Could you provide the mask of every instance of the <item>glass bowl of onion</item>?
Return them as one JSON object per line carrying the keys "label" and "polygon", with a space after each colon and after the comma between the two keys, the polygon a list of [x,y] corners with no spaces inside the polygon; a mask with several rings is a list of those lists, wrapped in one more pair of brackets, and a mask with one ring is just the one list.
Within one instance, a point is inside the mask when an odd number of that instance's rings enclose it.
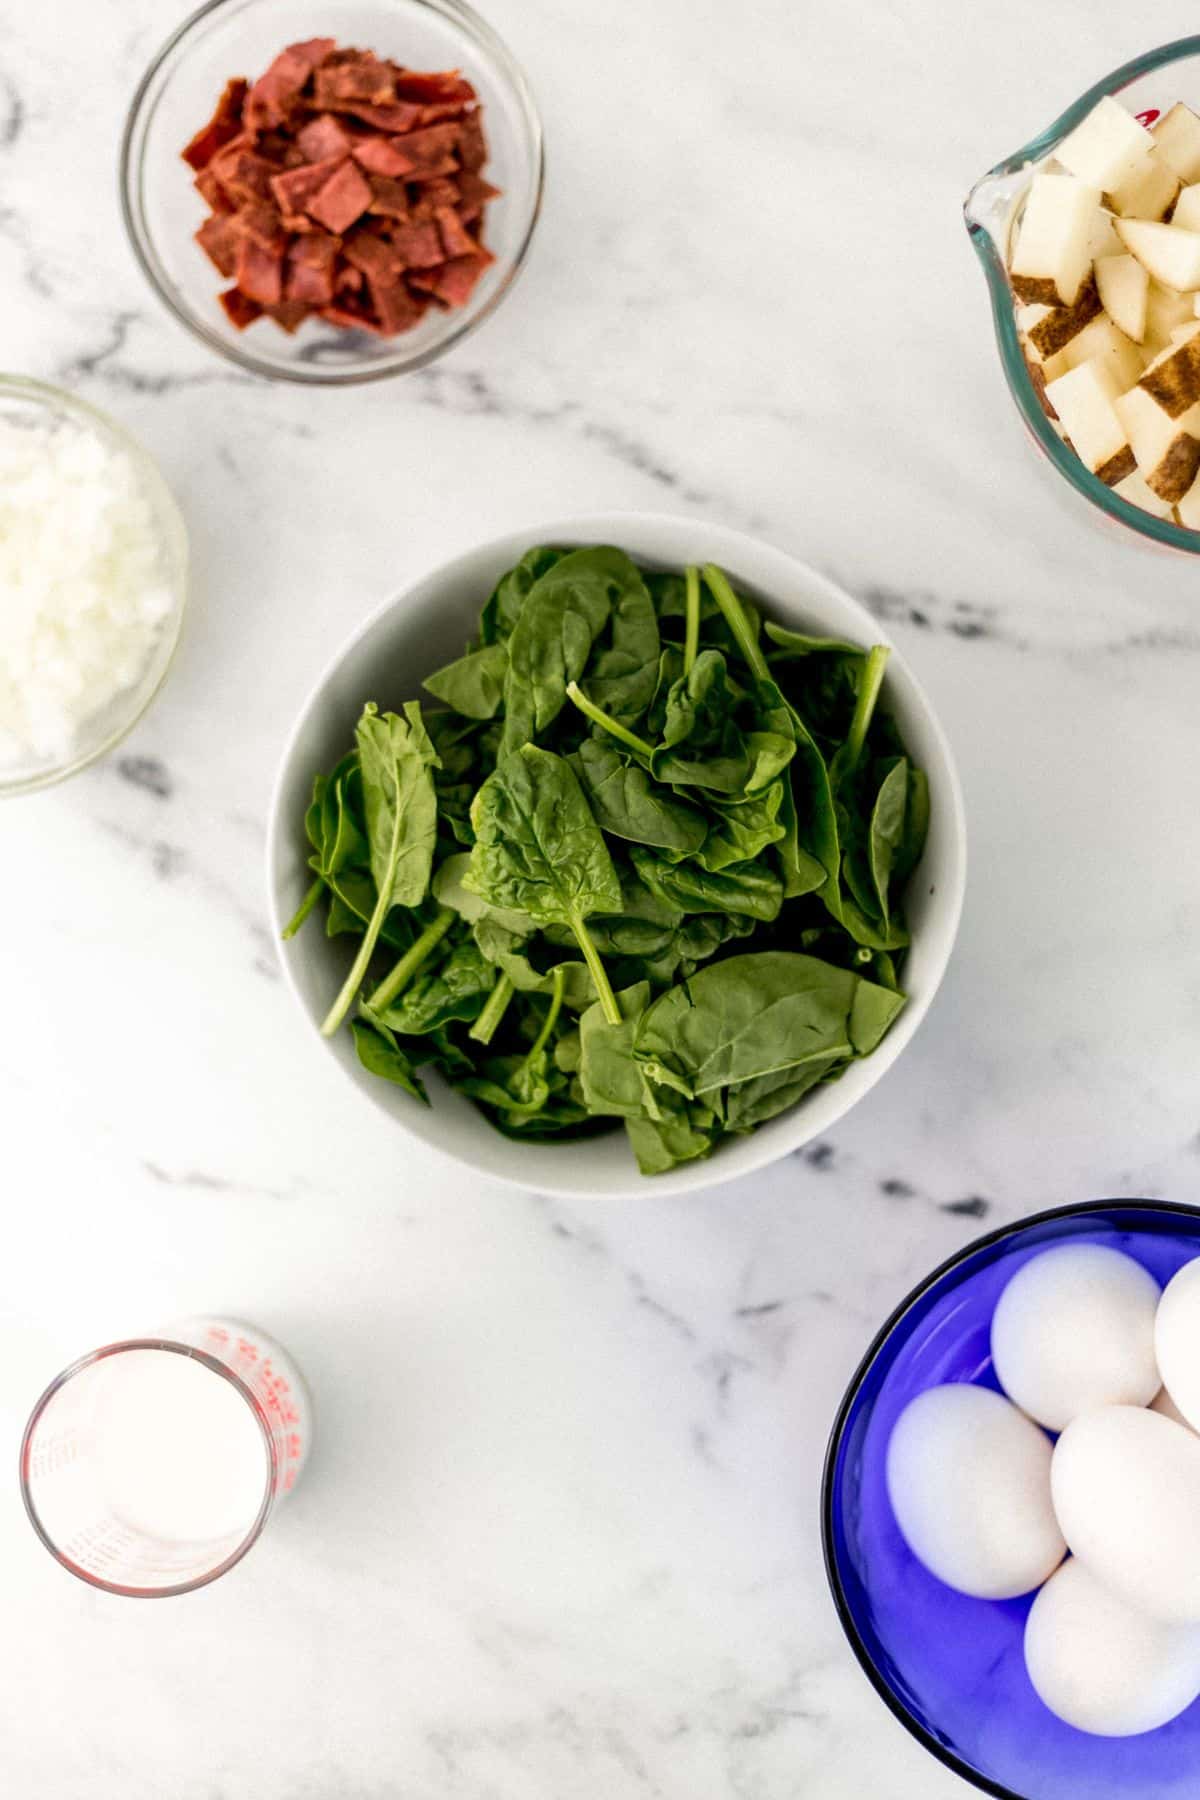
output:
{"label": "glass bowl of onion", "polygon": [[183,518],[162,475],[148,454],[113,420],[70,394],[22,376],[0,375],[0,796],[44,788],[86,767],[121,742],[144,714],[165,680],[179,639],[187,596],[188,546]]}

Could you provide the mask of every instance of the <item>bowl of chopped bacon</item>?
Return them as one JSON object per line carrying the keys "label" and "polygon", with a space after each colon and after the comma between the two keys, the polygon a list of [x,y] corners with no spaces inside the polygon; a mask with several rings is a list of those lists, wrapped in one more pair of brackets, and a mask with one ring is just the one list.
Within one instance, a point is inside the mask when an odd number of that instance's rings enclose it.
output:
{"label": "bowl of chopped bacon", "polygon": [[153,287],[181,324],[219,354],[257,374],[315,385],[340,385],[382,378],[425,366],[481,323],[508,293],[525,259],[540,207],[544,163],[540,122],[524,76],[504,44],[462,0],[211,0],[177,30],[153,60],[133,99],[121,150],[123,213],[135,254]]}

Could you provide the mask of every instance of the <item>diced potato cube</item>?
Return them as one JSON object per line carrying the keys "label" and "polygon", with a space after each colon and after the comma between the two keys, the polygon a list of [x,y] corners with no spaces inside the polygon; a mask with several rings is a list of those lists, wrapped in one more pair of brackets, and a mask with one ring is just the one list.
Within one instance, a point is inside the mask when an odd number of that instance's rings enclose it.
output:
{"label": "diced potato cube", "polygon": [[1177,420],[1172,420],[1150,395],[1138,385],[1114,399],[1113,406],[1133,450],[1139,472],[1158,497],[1174,505],[1188,491],[1200,470],[1200,406],[1194,407]]}
{"label": "diced potato cube", "polygon": [[1132,471],[1134,458],[1127,434],[1114,408],[1119,386],[1109,372],[1094,359],[1080,365],[1047,385],[1047,394],[1080,460],[1103,481],[1113,485]]}
{"label": "diced potato cube", "polygon": [[1108,196],[1114,211],[1124,217],[1154,221],[1164,219],[1180,192],[1180,181],[1167,162],[1152,149],[1126,180]]}
{"label": "diced potato cube", "polygon": [[1131,339],[1141,343],[1146,333],[1149,281],[1147,271],[1131,254],[1100,258],[1095,265],[1095,275],[1099,296],[1105,311],[1122,332]]}
{"label": "diced potato cube", "polygon": [[1171,218],[1171,224],[1187,230],[1200,231],[1200,183],[1184,187],[1181,191]]}
{"label": "diced potato cube", "polygon": [[1151,133],[1158,151],[1184,183],[1200,182],[1200,118],[1187,106],[1181,102],[1174,105],[1154,126]]}
{"label": "diced potato cube", "polygon": [[1106,315],[1100,314],[1069,340],[1062,352],[1069,368],[1073,369],[1088,361],[1094,361],[1112,377],[1116,391],[1124,391],[1138,381],[1145,365],[1145,358],[1138,346]]}
{"label": "diced potato cube", "polygon": [[1080,179],[1111,194],[1133,175],[1139,163],[1153,146],[1154,141],[1142,125],[1114,97],[1105,96],[1057,148],[1055,154],[1059,162]]}
{"label": "diced potato cube", "polygon": [[1114,486],[1113,491],[1131,504],[1160,518],[1170,518],[1172,511],[1171,505],[1155,494],[1136,469]]}
{"label": "diced potato cube", "polygon": [[1128,249],[1157,281],[1180,292],[1200,289],[1200,233],[1161,223],[1136,219],[1118,219],[1115,227],[1117,234]]}
{"label": "diced potato cube", "polygon": [[1039,174],[1033,176],[1011,262],[1012,284],[1017,297],[1025,301],[1072,306],[1091,267],[1089,244],[1099,202],[1099,190],[1072,177]]}

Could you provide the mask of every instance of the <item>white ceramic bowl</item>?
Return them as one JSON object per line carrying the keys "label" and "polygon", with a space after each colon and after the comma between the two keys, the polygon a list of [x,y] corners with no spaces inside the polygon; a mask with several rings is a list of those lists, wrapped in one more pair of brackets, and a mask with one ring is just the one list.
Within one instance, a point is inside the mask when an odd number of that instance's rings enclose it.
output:
{"label": "white ceramic bowl", "polygon": [[[652,1178],[639,1175],[623,1129],[592,1139],[565,1144],[520,1144],[498,1133],[469,1101],[430,1076],[428,1109],[359,1067],[348,1030],[323,1040],[318,1027],[345,974],[346,947],[312,925],[279,947],[283,967],[318,1045],[366,1095],[405,1130],[480,1175],[533,1191],[573,1198],[665,1195],[699,1190],[760,1168],[826,1132],[882,1078],[908,1045],[937,992],[955,940],[965,886],[965,829],[960,786],[948,744],[926,698],[902,656],[895,652],[888,666],[885,694],[915,759],[929,774],[932,816],[927,847],[909,886],[907,903],[913,942],[902,972],[910,1002],[878,1050],[750,1135],[728,1141],[709,1158]],[[601,514],[527,527],[466,552],[408,587],[369,618],[322,673],[287,741],[271,805],[267,853],[269,901],[276,939],[310,883],[303,820],[315,773],[332,767],[348,746],[363,703],[370,698],[391,709],[420,694],[422,677],[462,652],[495,581],[533,544],[613,543],[644,565],[681,568],[690,562],[716,562],[738,587],[784,625],[868,643],[889,641],[888,635],[863,607],[822,576],[777,549],[722,527],[668,515]],[[405,1142],[397,1130],[397,1163]]]}

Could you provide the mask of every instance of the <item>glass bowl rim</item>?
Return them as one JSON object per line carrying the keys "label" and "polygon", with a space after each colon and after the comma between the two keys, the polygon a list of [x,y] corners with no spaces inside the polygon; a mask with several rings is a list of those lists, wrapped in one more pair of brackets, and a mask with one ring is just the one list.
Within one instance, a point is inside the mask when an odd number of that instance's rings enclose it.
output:
{"label": "glass bowl rim", "polygon": [[1200,555],[1200,530],[1178,525],[1135,506],[1098,479],[1063,442],[1051,426],[1035,390],[1017,335],[1014,302],[1005,262],[988,229],[971,212],[976,196],[1000,178],[1015,174],[1050,154],[1100,100],[1122,89],[1136,79],[1189,56],[1200,56],[1200,34],[1173,40],[1126,62],[1095,82],[1050,125],[1021,148],[995,165],[972,186],[963,207],[968,234],[982,265],[989,292],[1000,358],[1009,390],[1023,420],[1055,468],[1081,496],[1117,522],[1147,538],[1190,555]]}
{"label": "glass bowl rim", "polygon": [[908,1733],[944,1766],[977,1789],[999,1800],[1035,1800],[995,1781],[974,1768],[936,1738],[899,1699],[879,1669],[858,1628],[848,1603],[834,1546],[834,1515],[837,1468],[850,1413],[870,1372],[898,1326],[939,1282],[976,1254],[1042,1225],[1117,1211],[1167,1214],[1190,1220],[1200,1229],[1200,1207],[1169,1200],[1112,1197],[1055,1206],[1002,1225],[972,1240],[945,1259],[904,1296],[875,1333],[851,1377],[835,1415],[826,1450],[821,1482],[820,1524],[824,1570],[839,1624],[857,1661],[878,1696]]}
{"label": "glass bowl rim", "polygon": [[186,53],[194,31],[213,15],[229,8],[245,10],[260,0],[207,0],[178,24],[151,58],[133,93],[123,126],[118,163],[118,190],[122,221],[133,256],[156,298],[190,335],[244,373],[309,388],[355,386],[415,372],[431,364],[468,337],[493,314],[512,289],[525,266],[542,207],[545,187],[545,148],[543,123],[525,72],[502,38],[466,0],[376,0],[385,9],[422,8],[456,24],[479,50],[489,67],[509,88],[518,105],[532,158],[531,206],[523,234],[507,265],[500,263],[497,285],[478,311],[457,320],[440,343],[406,356],[399,351],[370,365],[345,367],[308,364],[280,367],[243,345],[227,341],[177,298],[161,267],[142,202],[145,107],[161,74]]}
{"label": "glass bowl rim", "polygon": [[88,750],[30,775],[7,779],[0,775],[0,800],[37,792],[59,784],[101,759],[123,742],[145,716],[167,680],[176,659],[189,597],[188,561],[189,549],[186,523],[175,496],[151,453],[121,424],[101,408],[49,382],[0,370],[0,401],[9,396],[33,402],[46,413],[64,415],[112,439],[129,456],[148,487],[157,523],[168,525],[161,534],[168,563],[168,579],[174,601],[167,627],[171,640],[157,677],[131,715]]}

